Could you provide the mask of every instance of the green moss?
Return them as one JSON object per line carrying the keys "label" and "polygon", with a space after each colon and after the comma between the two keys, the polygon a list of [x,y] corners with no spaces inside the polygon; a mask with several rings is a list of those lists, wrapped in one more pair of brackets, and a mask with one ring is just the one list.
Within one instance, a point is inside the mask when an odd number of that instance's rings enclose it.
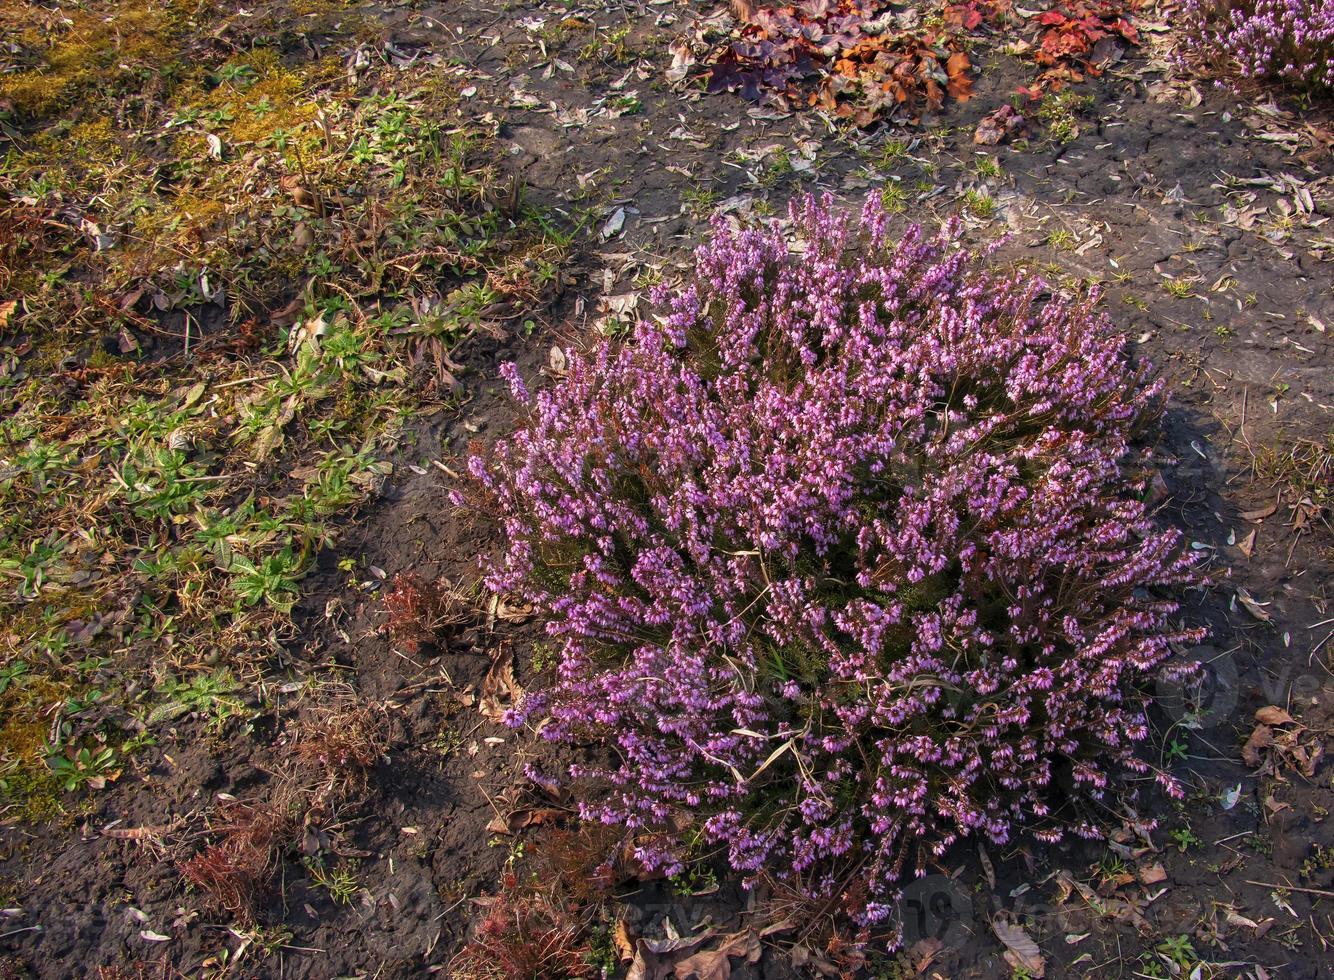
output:
{"label": "green moss", "polygon": [[59,781],[46,763],[51,708],[65,699],[66,688],[46,678],[26,678],[21,681],[11,682],[0,696],[0,797],[8,804],[16,807],[21,817],[30,821],[48,820],[61,812]]}
{"label": "green moss", "polygon": [[142,72],[157,73],[180,57],[180,36],[187,24],[187,4],[149,0],[128,0],[116,3],[96,3],[84,8],[63,7],[59,20],[52,18],[48,9],[36,3],[15,3],[0,20],[0,27],[13,31],[25,48],[38,52],[37,63],[29,69],[0,75],[0,96],[11,100],[20,116],[32,119],[46,116],[84,96],[103,98],[134,83]]}

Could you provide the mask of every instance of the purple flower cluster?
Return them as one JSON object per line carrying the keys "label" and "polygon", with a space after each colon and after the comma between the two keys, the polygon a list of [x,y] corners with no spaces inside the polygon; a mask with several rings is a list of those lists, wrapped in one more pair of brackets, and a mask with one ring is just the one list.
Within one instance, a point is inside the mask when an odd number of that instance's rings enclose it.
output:
{"label": "purple flower cluster", "polygon": [[1133,750],[1148,730],[1139,683],[1165,660],[1172,642],[1194,636],[1169,622],[1178,607],[1158,591],[1193,578],[1175,533],[1154,528],[1142,503],[1143,461],[1130,442],[1162,400],[1089,300],[1053,299],[1041,279],[991,273],[956,241],[957,227],[928,238],[915,226],[896,241],[875,198],[856,220],[810,198],[790,211],[790,229],[724,230],[699,250],[694,285],[653,296],[665,315],[639,324],[632,339],[570,357],[567,376],[532,396],[511,365],[504,372],[529,414],[525,426],[469,466],[481,501],[500,515],[508,548],[488,569],[488,587],[535,603],[563,648],[555,685],[526,698],[513,722],[538,722],[549,740],[607,745],[613,764],[573,766],[585,817],[629,827],[645,864],[673,873],[684,856],[721,848],[738,872],[779,876],[815,897],[844,900],[864,923],[885,918],[890,887],[970,834],[1003,844],[1024,828],[1046,841],[1099,832],[1080,804],[1103,798],[1116,771],[1150,772]]}
{"label": "purple flower cluster", "polygon": [[1215,67],[1221,62],[1230,65],[1245,78],[1260,81],[1274,81],[1300,88],[1334,90],[1334,0],[1184,0],[1179,10],[1186,53]]}

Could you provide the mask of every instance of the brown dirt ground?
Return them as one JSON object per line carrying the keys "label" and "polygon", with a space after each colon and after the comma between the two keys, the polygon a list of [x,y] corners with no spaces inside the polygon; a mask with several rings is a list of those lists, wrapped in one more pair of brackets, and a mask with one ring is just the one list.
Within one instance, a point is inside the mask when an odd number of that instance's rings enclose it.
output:
{"label": "brown dirt ground", "polygon": [[[1334,867],[1310,867],[1311,857],[1334,846],[1330,767],[1258,775],[1239,756],[1260,706],[1282,705],[1317,735],[1334,727],[1330,576],[1334,537],[1314,523],[1300,528],[1289,498],[1267,518],[1242,518],[1279,498],[1280,489],[1252,472],[1252,456],[1299,438],[1327,439],[1334,405],[1332,268],[1330,158],[1317,142],[1262,138],[1267,131],[1298,131],[1298,119],[1258,115],[1217,90],[1192,93],[1142,57],[1082,90],[1094,98],[1072,143],[995,148],[1002,175],[979,175],[972,128],[1025,78],[1023,67],[999,53],[983,63],[974,100],[908,134],[909,153],[868,172],[887,135],[830,134],[814,115],[761,118],[732,97],[687,98],[661,81],[684,16],[667,5],[602,7],[590,17],[603,25],[629,24],[629,59],[579,54],[586,32],[541,48],[524,18],[560,19],[564,8],[522,3],[503,9],[468,3],[367,8],[398,48],[452,59],[473,77],[475,116],[494,125],[533,201],[551,209],[598,207],[563,296],[534,338],[470,349],[461,408],[418,420],[390,482],[308,580],[271,711],[254,720],[251,738],[183,722],[102,795],[78,825],[0,829],[0,882],[4,882],[0,975],[89,976],[99,967],[122,967],[121,975],[414,976],[443,969],[511,855],[512,840],[486,828],[520,799],[521,765],[545,749],[485,719],[468,702],[499,650],[514,653],[520,684],[533,684],[533,624],[495,622],[413,657],[397,651],[382,632],[376,569],[466,580],[494,538],[444,498],[469,440],[494,438],[512,422],[493,367],[515,357],[529,377],[541,372],[552,344],[578,344],[604,313],[605,297],[631,294],[641,273],[676,274],[704,226],[698,189],[735,214],[778,206],[799,190],[826,190],[853,204],[888,177],[907,188],[906,218],[929,223],[961,209],[966,191],[986,188],[995,214],[965,219],[978,241],[1009,231],[1002,258],[1107,280],[1107,309],[1172,381],[1175,399],[1158,451],[1168,491],[1163,511],[1208,558],[1215,585],[1188,603],[1186,618],[1211,626],[1221,682],[1203,729],[1175,731],[1188,755],[1173,766],[1193,787],[1185,808],[1145,796],[1142,813],[1163,825],[1130,868],[1162,864],[1161,882],[1099,883],[1092,871],[1108,850],[1090,845],[989,854],[964,846],[943,861],[939,888],[972,906],[958,921],[926,923],[943,944],[924,975],[985,978],[1010,975],[988,921],[1004,910],[1021,918],[1046,957],[1048,976],[1130,976],[1162,940],[1184,934],[1220,976],[1328,977]],[[322,825],[332,850],[356,862],[356,891],[344,905],[316,886],[296,856],[286,854],[257,921],[291,933],[267,956],[182,882],[177,863],[197,850],[220,793],[255,801],[274,792],[286,761],[282,685],[319,674],[385,711],[391,732],[387,757],[372,770],[366,798]],[[746,920],[747,898],[726,880],[715,895],[680,900],[653,882],[623,896],[641,933],[661,936],[668,915],[681,933],[707,917],[719,928]],[[761,961],[732,976],[800,976],[777,937]],[[1267,212],[1245,228],[1219,220],[1231,193],[1252,193]],[[1315,214],[1274,223],[1299,187],[1314,186]],[[607,99],[634,91],[643,108],[614,118],[597,112]],[[1106,915],[1067,885],[1091,881]],[[798,166],[784,167],[757,152],[776,143]],[[602,224],[624,207],[624,229],[601,241]],[[106,828],[156,828],[133,840],[107,835]],[[1191,296],[1173,296],[1166,280],[1189,282]],[[356,558],[358,573],[339,570],[341,557]]]}

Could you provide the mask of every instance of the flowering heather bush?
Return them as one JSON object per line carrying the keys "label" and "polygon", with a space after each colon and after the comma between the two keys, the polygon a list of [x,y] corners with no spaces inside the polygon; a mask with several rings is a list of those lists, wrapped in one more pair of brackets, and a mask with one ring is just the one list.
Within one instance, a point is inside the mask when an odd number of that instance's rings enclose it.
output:
{"label": "flowering heather bush", "polygon": [[631,342],[572,357],[566,378],[531,397],[511,365],[504,371],[530,419],[490,460],[470,460],[483,499],[500,513],[509,547],[489,569],[489,587],[535,602],[564,646],[557,683],[522,704],[514,723],[548,717],[547,739],[610,744],[616,764],[572,768],[587,783],[583,815],[632,830],[643,862],[672,873],[692,846],[724,846],[735,870],[779,875],[811,895],[843,899],[865,923],[885,918],[891,883],[971,834],[1001,844],[1026,827],[1043,840],[1099,833],[1078,802],[1101,799],[1116,771],[1148,772],[1133,750],[1147,734],[1144,698],[1135,687],[1187,634],[1168,624],[1177,607],[1154,591],[1192,578],[1174,532],[1156,530],[1146,515],[1132,435],[1153,417],[1160,396],[1091,303],[1050,299],[1041,280],[990,273],[953,241],[953,227],[931,240],[914,227],[895,242],[877,200],[854,222],[810,200],[793,209],[794,245],[778,229],[718,232],[699,252],[694,286],[656,292],[665,317],[639,325]]}
{"label": "flowering heather bush", "polygon": [[1275,81],[1301,88],[1334,90],[1334,0],[1184,0],[1180,12],[1185,31],[1186,53],[1215,66],[1219,60],[1234,67],[1245,78],[1261,81]]}

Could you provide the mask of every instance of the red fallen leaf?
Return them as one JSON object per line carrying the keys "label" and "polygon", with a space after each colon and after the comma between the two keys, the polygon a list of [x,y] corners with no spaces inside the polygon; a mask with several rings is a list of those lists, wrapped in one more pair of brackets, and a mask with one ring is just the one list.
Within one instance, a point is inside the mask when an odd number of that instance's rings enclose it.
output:
{"label": "red fallen leaf", "polygon": [[982,20],[981,14],[975,9],[969,9],[962,12],[962,16],[955,22],[960,26],[967,30],[972,30],[979,26]]}

